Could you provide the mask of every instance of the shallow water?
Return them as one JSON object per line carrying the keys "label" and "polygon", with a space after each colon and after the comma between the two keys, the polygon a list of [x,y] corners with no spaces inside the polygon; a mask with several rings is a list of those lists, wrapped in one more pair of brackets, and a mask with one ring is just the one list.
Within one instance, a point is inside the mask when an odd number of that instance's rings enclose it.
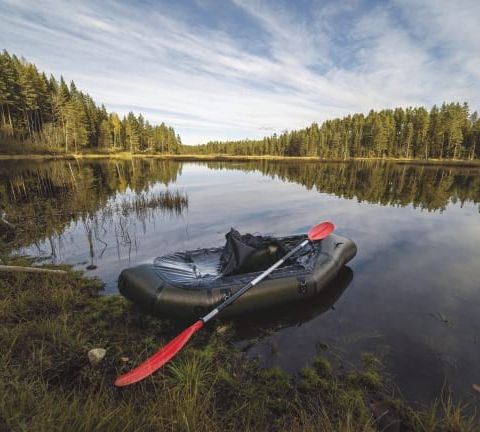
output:
{"label": "shallow water", "polygon": [[[293,305],[276,312],[246,319],[242,340],[250,355],[258,355],[263,366],[278,365],[289,371],[296,372],[319,351],[357,363],[361,352],[370,351],[379,355],[403,394],[412,401],[426,402],[437,396],[446,382],[458,396],[477,398],[471,384],[480,383],[480,272],[478,246],[480,242],[480,170],[371,163],[296,163],[274,162],[218,163],[188,163],[136,160],[93,162],[9,162],[0,164],[0,205],[8,220],[22,227],[20,252],[36,256],[42,261],[72,264],[105,281],[107,293],[115,293],[117,275],[124,267],[151,261],[155,257],[169,252],[224,244],[224,235],[232,226],[244,232],[284,235],[303,233],[320,220],[333,220],[337,227],[336,232],[351,238],[358,244],[358,255],[322,297],[307,305]],[[154,208],[141,207],[153,197],[163,197]]]}

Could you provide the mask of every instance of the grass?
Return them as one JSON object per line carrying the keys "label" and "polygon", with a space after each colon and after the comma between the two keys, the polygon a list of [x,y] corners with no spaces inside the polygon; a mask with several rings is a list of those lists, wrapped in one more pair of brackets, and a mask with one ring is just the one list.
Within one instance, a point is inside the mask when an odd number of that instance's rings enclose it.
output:
{"label": "grass", "polygon": [[0,156],[4,155],[8,155],[12,156],[19,155],[25,156],[34,155],[48,155],[55,154],[53,150],[43,146],[30,142],[26,141],[21,143],[16,142],[15,140],[11,140],[7,138],[0,136]]}
{"label": "grass", "polygon": [[112,211],[126,215],[132,212],[139,216],[144,215],[153,210],[159,209],[167,213],[176,214],[178,215],[188,208],[188,196],[177,191],[172,192],[166,189],[166,191],[154,192],[150,194],[137,194],[131,199],[122,199],[121,201],[114,204]]}
{"label": "grass", "polygon": [[381,157],[353,157],[345,159],[339,158],[328,158],[326,159],[315,156],[286,156],[264,155],[240,155],[218,154],[170,154],[150,152],[143,152],[133,153],[128,151],[109,149],[91,149],[75,153],[64,153],[62,149],[52,150],[36,145],[24,146],[18,152],[18,146],[8,145],[0,145],[0,160],[21,159],[104,159],[104,158],[113,159],[128,160],[134,158],[166,159],[180,161],[221,161],[225,162],[265,160],[272,161],[327,162],[372,161],[382,161],[395,163],[421,165],[430,165],[464,167],[476,168],[480,167],[480,160],[476,159],[472,160],[457,159],[453,160],[437,159],[424,159]]}
{"label": "grass", "polygon": [[[382,375],[380,363],[371,355],[364,355],[362,367],[345,371],[336,369],[326,358],[317,357],[294,378],[277,368],[263,370],[233,347],[234,322],[218,327],[212,325],[199,332],[187,347],[165,368],[140,384],[120,390],[113,387],[115,377],[146,357],[183,328],[184,324],[146,316],[119,296],[99,296],[101,285],[98,281],[83,278],[79,272],[69,272],[68,276],[5,274],[0,278],[0,391],[0,430],[25,431],[267,431],[379,431],[385,429],[382,420],[397,422],[405,431],[475,431],[476,419],[467,415],[464,406],[455,403],[447,393],[425,411],[414,410],[401,401],[389,397],[389,385]],[[90,365],[86,353],[95,346],[107,349],[106,357],[96,366]],[[4,248],[3,263],[28,265],[27,259],[8,257]],[[380,416],[372,407],[372,400],[383,407]]]}

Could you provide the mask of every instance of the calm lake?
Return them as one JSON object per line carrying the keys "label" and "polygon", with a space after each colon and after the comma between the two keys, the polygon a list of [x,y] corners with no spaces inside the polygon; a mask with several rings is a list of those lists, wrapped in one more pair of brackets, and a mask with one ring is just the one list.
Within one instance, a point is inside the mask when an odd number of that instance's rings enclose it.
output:
{"label": "calm lake", "polygon": [[233,226],[241,232],[270,234],[281,236],[304,233],[313,225],[324,220],[334,221],[338,234],[352,238],[358,245],[358,255],[320,297],[307,305],[290,305],[286,309],[243,320],[244,330],[238,334],[239,344],[250,356],[259,356],[261,366],[276,365],[295,373],[319,352],[358,365],[362,351],[377,354],[405,397],[412,401],[426,402],[438,396],[446,383],[457,395],[478,404],[480,394],[471,389],[474,383],[480,384],[480,169],[415,166],[374,162],[339,163],[247,162],[184,163],[158,160],[129,161],[62,162],[0,162],[0,213],[6,212],[6,219],[22,228],[20,253],[37,256],[40,262],[69,263],[105,281],[107,294],[115,294],[118,274],[125,267],[152,261],[154,257],[170,252],[224,244],[224,234]]}

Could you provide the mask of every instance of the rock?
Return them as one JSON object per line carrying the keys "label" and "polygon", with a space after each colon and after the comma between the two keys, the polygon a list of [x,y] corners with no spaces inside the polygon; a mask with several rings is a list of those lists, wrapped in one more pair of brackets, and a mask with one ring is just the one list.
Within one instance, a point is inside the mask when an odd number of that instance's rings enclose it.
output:
{"label": "rock", "polygon": [[106,354],[106,350],[102,348],[93,348],[95,349],[91,349],[88,353],[88,358],[90,362],[91,365],[96,365],[100,363],[102,361]]}
{"label": "rock", "polygon": [[218,334],[220,335],[223,334],[228,330],[228,326],[224,325],[221,325],[216,328],[217,335]]}
{"label": "rock", "polygon": [[127,363],[129,360],[129,358],[124,356],[125,357],[121,357],[120,359],[123,363]]}

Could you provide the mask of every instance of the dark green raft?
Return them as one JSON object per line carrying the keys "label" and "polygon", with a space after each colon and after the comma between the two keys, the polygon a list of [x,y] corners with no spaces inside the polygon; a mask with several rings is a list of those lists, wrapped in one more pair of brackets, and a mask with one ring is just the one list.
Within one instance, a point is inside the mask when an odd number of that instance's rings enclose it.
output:
{"label": "dark green raft", "polygon": [[[256,241],[256,251],[244,245],[239,250],[236,244],[234,249],[228,251],[230,255],[225,253],[231,246],[227,234],[227,245],[222,247],[179,252],[156,258],[152,264],[146,264],[126,269],[119,275],[119,289],[122,295],[140,306],[150,314],[167,317],[188,318],[197,318],[205,314],[252,280],[277,260],[281,255],[301,242],[307,236],[295,236],[275,239],[270,237],[250,237]],[[333,234],[322,240],[309,244],[293,256],[281,267],[272,272],[269,276],[247,292],[223,312],[222,316],[245,314],[261,309],[276,307],[296,301],[306,300],[319,294],[335,277],[348,261],[355,256],[357,249],[353,241]],[[232,260],[236,265],[232,267]]]}

